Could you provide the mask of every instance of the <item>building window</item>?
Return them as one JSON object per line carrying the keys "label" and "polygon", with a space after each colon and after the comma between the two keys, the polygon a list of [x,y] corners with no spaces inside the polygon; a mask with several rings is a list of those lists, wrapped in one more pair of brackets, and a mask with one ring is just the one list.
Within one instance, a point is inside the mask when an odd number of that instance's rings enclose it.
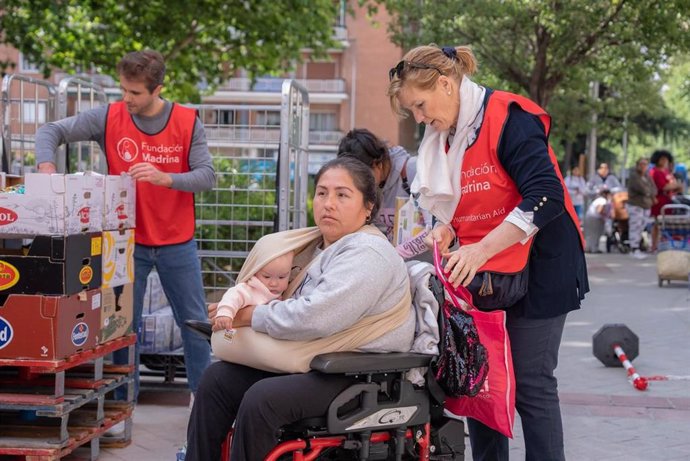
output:
{"label": "building window", "polygon": [[257,125],[262,126],[280,126],[281,120],[281,116],[280,112],[276,111],[265,111],[257,113]]}
{"label": "building window", "polygon": [[248,118],[247,111],[228,110],[212,108],[201,109],[200,116],[204,124],[208,126],[233,125],[241,123]]}
{"label": "building window", "polygon": [[333,79],[337,78],[336,73],[336,64],[333,62],[311,62],[307,64],[307,70],[306,79],[320,79],[324,80]]}
{"label": "building window", "polygon": [[338,13],[335,26],[338,27],[346,27],[346,20],[348,13],[347,4],[347,0],[340,0],[338,7]]}
{"label": "building window", "polygon": [[310,113],[310,131],[337,131],[336,113],[320,113]]}
{"label": "building window", "polygon": [[25,73],[40,73],[40,69],[39,69],[38,65],[32,62],[22,53],[20,53],[20,67],[19,71]]}
{"label": "building window", "polygon": [[38,103],[38,108],[35,102],[24,102],[22,106],[22,123],[35,123],[42,124],[46,123],[46,103]]}

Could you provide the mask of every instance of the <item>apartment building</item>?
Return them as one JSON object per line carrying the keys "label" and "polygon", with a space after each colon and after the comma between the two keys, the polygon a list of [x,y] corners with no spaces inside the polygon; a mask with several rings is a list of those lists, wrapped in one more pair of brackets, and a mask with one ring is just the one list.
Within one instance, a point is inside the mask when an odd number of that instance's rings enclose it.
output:
{"label": "apartment building", "polygon": [[[334,157],[339,139],[349,130],[355,128],[367,128],[392,145],[401,144],[409,148],[416,145],[416,131],[414,122],[410,120],[400,122],[390,109],[386,91],[388,83],[388,70],[400,60],[403,54],[402,49],[391,42],[386,31],[391,17],[383,8],[375,17],[368,17],[366,9],[354,1],[348,2],[353,15],[346,11],[347,1],[343,0],[334,33],[341,47],[329,50],[327,59],[316,59],[308,49],[303,52],[303,61],[291,72],[277,77],[259,77],[253,82],[246,74],[241,72],[221,86],[213,95],[204,98],[204,102],[210,104],[240,104],[263,105],[280,104],[282,82],[284,78],[293,78],[308,90],[310,103],[309,143],[310,171],[314,172],[320,164]],[[280,113],[269,111],[258,121],[259,125],[276,126],[280,125]],[[224,118],[224,123],[238,123],[233,117],[235,113],[212,115],[213,119]],[[206,120],[211,125],[218,120]]]}

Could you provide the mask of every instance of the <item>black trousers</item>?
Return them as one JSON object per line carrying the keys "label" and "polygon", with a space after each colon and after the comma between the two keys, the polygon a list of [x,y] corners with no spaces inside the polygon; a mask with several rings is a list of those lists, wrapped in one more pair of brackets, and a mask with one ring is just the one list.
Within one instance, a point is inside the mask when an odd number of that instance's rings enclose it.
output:
{"label": "black trousers", "polygon": [[327,375],[316,372],[280,375],[221,361],[213,364],[205,370],[197,391],[187,430],[187,448],[186,461],[212,461],[221,459],[221,446],[229,430],[235,424],[231,454],[232,461],[261,461],[278,443],[277,432],[280,427],[300,419],[325,415],[331,401],[343,390],[354,382],[354,378],[340,375]]}
{"label": "black trousers", "polygon": [[[516,409],[520,416],[524,435],[526,452],[526,461],[565,461],[563,439],[563,432],[556,378],[554,374],[558,361],[558,353],[567,314],[549,319],[529,319],[512,315],[508,310],[507,321],[507,328],[511,344],[516,384]],[[473,457],[474,461],[507,461],[509,457],[508,438],[477,421],[467,418]]]}

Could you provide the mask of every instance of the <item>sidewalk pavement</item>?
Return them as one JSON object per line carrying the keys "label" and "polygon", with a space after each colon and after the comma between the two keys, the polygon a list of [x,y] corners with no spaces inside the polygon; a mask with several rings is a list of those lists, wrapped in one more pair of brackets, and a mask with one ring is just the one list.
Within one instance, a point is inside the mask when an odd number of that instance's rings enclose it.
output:
{"label": "sidewalk pavement", "polygon": [[[627,255],[614,253],[587,255],[591,290],[581,309],[568,315],[560,352],[560,360],[557,372],[561,397],[567,459],[571,461],[643,461],[690,460],[690,380],[652,382],[645,392],[634,389],[628,382],[623,368],[605,368],[592,354],[592,335],[605,323],[624,323],[640,337],[640,353],[633,363],[640,375],[690,375],[690,362],[687,355],[690,344],[690,288],[687,282],[674,282],[661,288],[657,287],[656,258],[652,256],[645,260],[637,260]],[[117,449],[101,449],[100,461],[174,461],[177,448],[184,442],[188,413],[188,393],[178,386],[173,388],[143,389],[134,416],[133,441],[129,447]],[[524,443],[518,417],[515,438],[511,443],[511,460],[524,459]],[[465,456],[470,459],[469,447]]]}

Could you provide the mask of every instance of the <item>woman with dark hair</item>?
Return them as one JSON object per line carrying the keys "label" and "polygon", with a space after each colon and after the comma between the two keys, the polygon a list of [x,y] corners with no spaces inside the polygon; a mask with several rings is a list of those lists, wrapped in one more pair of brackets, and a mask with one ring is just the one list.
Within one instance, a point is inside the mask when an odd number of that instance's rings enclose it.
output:
{"label": "woman with dark hair", "polygon": [[378,213],[374,217],[373,222],[388,238],[394,245],[403,258],[410,258],[426,251],[426,247],[423,243],[424,234],[417,235],[404,241],[394,242],[394,229],[398,198],[409,199],[411,194],[409,185],[414,179],[416,172],[416,157],[412,156],[401,146],[388,147],[384,142],[367,129],[352,129],[341,140],[338,147],[338,157],[353,157],[371,168],[381,195],[381,206]]}
{"label": "woman with dark hair", "polygon": [[682,191],[682,186],[675,178],[673,174],[672,167],[674,159],[672,154],[666,150],[655,150],[650,158],[650,162],[654,165],[651,169],[649,173],[657,189],[656,201],[651,208],[651,216],[655,218],[655,222],[652,231],[652,246],[651,251],[656,251],[660,237],[659,232],[659,228],[658,217],[661,213],[662,207],[671,203],[674,196]]}
{"label": "woman with dark hair", "polygon": [[[194,403],[188,427],[187,461],[218,460],[222,443],[234,422],[231,460],[262,460],[277,443],[277,430],[284,425],[305,418],[323,416],[334,397],[356,380],[352,377],[309,372],[308,363],[318,353],[352,350],[377,352],[410,351],[415,329],[415,318],[410,298],[410,283],[404,263],[380,231],[369,225],[378,205],[375,181],[370,169],[361,162],[348,158],[338,158],[324,165],[317,175],[313,206],[316,228],[291,230],[265,236],[276,248],[276,254],[265,255],[272,258],[284,251],[294,251],[299,271],[293,275],[283,300],[276,300],[263,305],[245,307],[238,312],[233,322],[237,348],[234,356],[212,364],[203,375]],[[241,341],[257,334],[276,348],[260,358],[254,349]],[[241,271],[253,264],[261,265],[261,257],[250,253]],[[344,340],[335,348],[310,348],[333,339]],[[295,360],[294,346],[299,346],[300,354],[299,360]]]}

